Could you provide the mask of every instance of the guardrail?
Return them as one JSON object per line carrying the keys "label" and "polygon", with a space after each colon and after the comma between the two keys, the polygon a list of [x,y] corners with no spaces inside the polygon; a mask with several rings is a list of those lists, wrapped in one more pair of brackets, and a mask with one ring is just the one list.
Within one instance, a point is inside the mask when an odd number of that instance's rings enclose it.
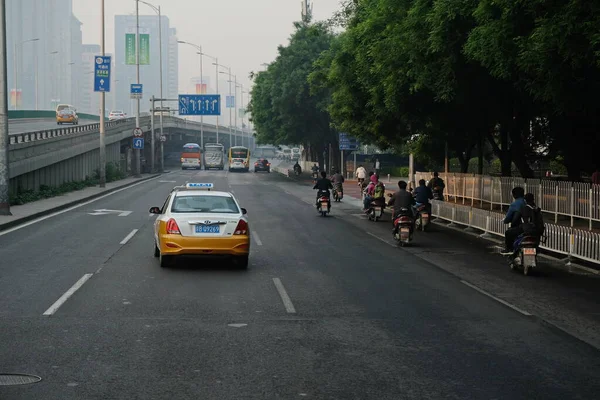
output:
{"label": "guardrail", "polygon": [[[43,130],[23,133],[9,135],[10,145],[14,144],[45,140],[67,135],[84,132],[99,130],[99,123],[92,123],[94,124],[76,125],[54,129]],[[126,119],[114,121],[106,122],[106,127],[110,128],[136,119],[132,118],[130,119]]]}
{"label": "guardrail", "polygon": [[[440,177],[445,181],[445,197],[448,201],[453,200],[456,205],[460,202],[464,205],[469,204],[474,207],[475,202],[479,202],[481,208],[486,204],[492,211],[494,206],[508,206],[512,201],[512,189],[517,186],[523,187],[526,193],[529,192],[535,195],[537,203],[545,213],[554,214],[554,224],[558,222],[558,215],[570,217],[570,226],[573,227],[575,218],[588,220],[589,230],[591,230],[593,221],[600,221],[600,186],[581,182],[567,182],[542,179],[528,179],[512,177],[494,177],[482,175],[466,174],[448,174],[440,173]],[[416,180],[423,179],[428,180],[432,178],[432,173],[416,172]]]}
{"label": "guardrail", "polygon": [[[600,234],[570,227],[546,223],[546,242],[539,247],[545,250],[567,256],[569,260],[573,258],[600,264]],[[483,232],[482,237],[498,236],[503,238],[507,226],[503,222],[505,216],[501,213],[443,201],[432,201],[432,212],[435,217],[448,221],[454,224],[476,229]]]}
{"label": "guardrail", "polygon": [[[99,130],[100,123],[91,123],[93,124],[76,125],[60,128],[35,131],[10,135],[10,144],[16,144],[51,139],[57,137],[83,132],[95,131]],[[200,130],[202,123],[169,116],[170,117],[163,117],[163,123],[174,125],[179,128],[192,129],[196,129]],[[106,121],[105,128],[110,128],[122,124],[131,122],[135,122],[135,117],[128,118],[114,121]],[[150,125],[150,116],[145,116],[140,118],[140,126],[146,126]],[[216,125],[204,124],[204,129],[209,129],[216,130]],[[220,127],[222,134],[228,134],[230,130],[226,127]],[[158,130],[158,117],[155,117],[155,125]],[[243,134],[251,134],[252,132],[244,129]]]}
{"label": "guardrail", "polygon": [[[52,119],[56,117],[56,110],[9,110],[8,113],[9,120],[28,119]],[[79,119],[94,120],[99,120],[100,116],[99,115],[83,113],[78,113]]]}

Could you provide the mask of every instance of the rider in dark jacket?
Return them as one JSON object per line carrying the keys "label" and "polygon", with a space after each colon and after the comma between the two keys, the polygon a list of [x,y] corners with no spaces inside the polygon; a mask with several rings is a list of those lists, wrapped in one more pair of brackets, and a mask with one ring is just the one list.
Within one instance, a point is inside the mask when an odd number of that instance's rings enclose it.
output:
{"label": "rider in dark jacket", "polygon": [[329,198],[330,198],[330,194],[329,190],[334,188],[333,187],[332,182],[328,179],[326,177],[327,175],[325,171],[321,171],[321,176],[322,178],[318,180],[317,181],[313,188],[314,189],[318,190],[317,193],[317,200],[321,195],[325,195]]}
{"label": "rider in dark jacket", "polygon": [[394,221],[400,212],[401,208],[407,208],[409,215],[413,221],[413,229],[414,227],[414,216],[412,207],[415,203],[415,200],[411,193],[406,190],[408,184],[404,181],[398,181],[399,190],[393,194],[388,202],[388,206],[393,206],[394,212],[393,210],[392,222],[394,225]]}

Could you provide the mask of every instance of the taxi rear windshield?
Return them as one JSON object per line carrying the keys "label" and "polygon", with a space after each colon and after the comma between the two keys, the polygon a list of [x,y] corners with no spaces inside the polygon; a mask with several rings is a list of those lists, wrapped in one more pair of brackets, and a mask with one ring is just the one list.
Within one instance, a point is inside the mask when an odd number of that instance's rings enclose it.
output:
{"label": "taxi rear windshield", "polygon": [[247,150],[232,150],[232,157],[238,157],[245,158],[247,155]]}
{"label": "taxi rear windshield", "polygon": [[176,197],[171,208],[171,212],[176,213],[228,213],[235,214],[240,212],[240,211],[235,202],[231,197],[221,196],[190,196],[182,195]]}

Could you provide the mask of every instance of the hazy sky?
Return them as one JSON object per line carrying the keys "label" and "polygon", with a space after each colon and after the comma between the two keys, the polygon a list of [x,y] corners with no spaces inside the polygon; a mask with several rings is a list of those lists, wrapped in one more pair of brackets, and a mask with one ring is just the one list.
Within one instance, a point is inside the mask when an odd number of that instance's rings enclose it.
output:
{"label": "hazy sky", "polygon": [[[178,39],[201,45],[205,53],[219,58],[220,63],[229,66],[246,87],[251,83],[248,77],[249,72],[262,69],[261,64],[270,62],[275,58],[278,45],[286,43],[293,29],[293,22],[300,20],[301,10],[301,0],[149,0],[154,6],[161,6],[162,14],[169,17],[171,26],[177,29]],[[83,43],[100,43],[100,0],[73,0],[73,11],[83,24]],[[135,14],[135,0],[105,0],[106,38],[106,52],[114,52],[114,15]],[[192,47],[180,44],[179,53],[179,90],[188,88],[190,77],[199,75],[199,59]],[[317,20],[327,19],[338,9],[340,0],[313,0],[314,16]],[[147,6],[140,2],[140,15],[150,15],[155,13]],[[213,83],[213,73],[205,69],[205,75],[210,75]]]}

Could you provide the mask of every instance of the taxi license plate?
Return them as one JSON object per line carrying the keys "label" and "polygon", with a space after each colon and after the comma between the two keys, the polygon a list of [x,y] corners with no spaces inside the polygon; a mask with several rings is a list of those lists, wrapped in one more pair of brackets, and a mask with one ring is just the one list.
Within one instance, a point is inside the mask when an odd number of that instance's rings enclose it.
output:
{"label": "taxi license plate", "polygon": [[195,232],[198,233],[220,233],[220,226],[218,225],[196,225],[195,228]]}
{"label": "taxi license plate", "polygon": [[524,255],[535,255],[536,253],[536,249],[534,248],[524,248],[523,251]]}
{"label": "taxi license plate", "polygon": [[409,233],[410,229],[408,228],[401,228],[401,232],[404,233]]}

